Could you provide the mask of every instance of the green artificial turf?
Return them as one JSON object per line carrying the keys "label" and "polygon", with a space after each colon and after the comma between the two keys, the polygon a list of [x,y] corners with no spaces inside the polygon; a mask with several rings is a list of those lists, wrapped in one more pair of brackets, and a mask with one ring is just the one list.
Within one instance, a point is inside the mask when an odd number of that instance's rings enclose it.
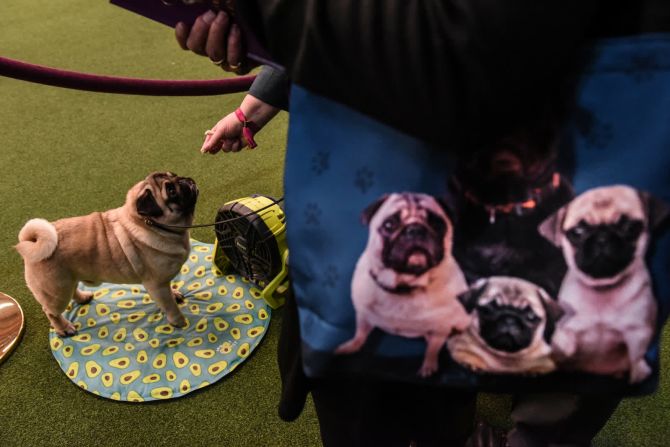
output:
{"label": "green artificial turf", "polygon": [[[36,216],[52,220],[120,206],[129,187],[152,170],[169,170],[195,178],[201,191],[195,219],[199,222],[211,221],[223,202],[255,193],[281,196],[287,115],[283,112],[258,136],[259,148],[253,151],[205,157],[198,152],[204,131],[241,102],[242,94],[215,97],[163,98],[89,93],[37,85],[0,77],[0,286],[0,290],[15,297],[22,304],[27,320],[25,336],[17,349],[0,368],[0,446],[186,446],[319,446],[318,426],[311,403],[298,421],[288,424],[278,420],[276,409],[280,388],[275,356],[281,312],[275,313],[268,335],[253,356],[232,374],[217,383],[183,398],[157,404],[126,404],[101,399],[79,389],[67,379],[54,360],[48,345],[48,322],[24,284],[21,259],[12,247],[24,222]],[[212,79],[224,74],[207,60],[179,49],[170,29],[108,4],[106,0],[65,0],[35,3],[22,0],[0,1],[0,55],[67,69],[104,74],[169,79]],[[662,446],[670,439],[670,383],[666,374],[656,395],[624,402],[599,436],[596,446]],[[509,397],[481,396],[480,415],[500,425],[508,424]],[[192,236],[206,242],[214,242],[212,229],[197,229]],[[668,365],[668,347],[663,350],[664,365]]]}

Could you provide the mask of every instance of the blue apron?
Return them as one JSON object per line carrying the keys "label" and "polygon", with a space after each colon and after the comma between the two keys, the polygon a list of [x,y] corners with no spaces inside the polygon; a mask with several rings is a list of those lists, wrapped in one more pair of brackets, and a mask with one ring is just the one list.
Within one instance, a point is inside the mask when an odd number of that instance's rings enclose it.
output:
{"label": "blue apron", "polygon": [[[556,357],[551,336],[544,341],[541,358],[555,367],[526,371],[475,367],[467,361],[458,361],[446,342],[439,348],[437,370],[416,374],[427,356],[427,339],[420,329],[431,331],[430,315],[469,315],[471,324],[477,311],[480,331],[485,324],[485,295],[493,292],[494,280],[485,293],[480,287],[471,307],[462,295],[478,286],[469,280],[465,291],[436,287],[452,307],[428,312],[428,320],[412,322],[424,309],[410,315],[396,315],[397,319],[385,325],[394,309],[386,300],[412,299],[413,288],[388,278],[411,276],[413,267],[422,267],[432,255],[417,248],[398,276],[390,273],[392,261],[376,259],[357,264],[365,252],[374,259],[369,238],[389,240],[398,222],[387,219],[378,229],[361,223],[361,215],[382,197],[393,212],[389,197],[408,205],[403,213],[414,216],[417,229],[423,216],[437,216],[457,229],[459,216],[442,215],[430,198],[449,197],[448,181],[456,164],[445,152],[339,104],[294,85],[291,93],[290,120],[285,177],[286,208],[291,278],[299,309],[304,368],[309,377],[352,375],[505,392],[517,390],[612,391],[636,394],[652,393],[658,382],[659,334],[670,310],[670,234],[657,230],[650,234],[646,265],[652,281],[640,298],[615,297],[616,302],[630,302],[631,311],[653,316],[653,323],[639,329],[644,347],[641,354],[609,372],[569,356],[589,353],[589,330],[573,340],[574,353]],[[670,36],[654,35],[601,41],[589,51],[591,60],[578,83],[576,113],[565,128],[560,173],[577,196],[603,186],[623,185],[670,204]],[[558,335],[568,318],[591,318],[578,302],[549,324],[549,311],[536,308],[543,299],[528,297],[535,303],[525,308],[535,328],[552,326]],[[602,333],[613,352],[596,353],[608,363],[626,362],[626,353],[635,351],[614,318],[613,326]],[[360,324],[357,315],[373,328],[362,345],[345,353],[334,352],[354,336]],[[358,277],[368,292],[355,292],[359,286],[351,284],[356,270],[375,263],[383,265],[384,277],[372,268]],[[503,342],[483,347],[486,357],[513,358]],[[631,380],[634,362],[642,362],[650,368]],[[448,338],[469,330],[455,320]],[[488,343],[476,336],[466,343]],[[529,284],[511,279],[521,289]],[[565,278],[562,288],[576,281]],[[408,319],[411,330],[400,328]],[[635,226],[628,225],[625,230],[635,233]],[[594,297],[603,288],[594,285]],[[377,223],[389,216],[375,216]],[[561,297],[549,296],[561,305]]]}

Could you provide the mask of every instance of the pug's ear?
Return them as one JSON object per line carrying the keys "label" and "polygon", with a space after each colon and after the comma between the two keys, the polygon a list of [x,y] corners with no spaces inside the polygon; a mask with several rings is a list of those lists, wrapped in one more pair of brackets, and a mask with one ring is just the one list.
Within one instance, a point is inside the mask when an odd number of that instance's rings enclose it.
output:
{"label": "pug's ear", "polygon": [[148,188],[136,201],[136,208],[139,215],[147,217],[159,217],[163,215],[163,211],[162,210],[156,201],[153,195]]}
{"label": "pug's ear", "polygon": [[372,218],[379,209],[388,198],[390,194],[385,194],[379,198],[371,204],[362,212],[361,217],[361,221],[364,225],[368,226]]}
{"label": "pug's ear", "polygon": [[538,233],[555,245],[559,247],[561,246],[562,227],[568,207],[570,205],[565,205],[543,221],[538,228]]}
{"label": "pug's ear", "polygon": [[548,320],[555,322],[559,320],[563,316],[565,312],[561,307],[556,300],[552,299],[547,293],[547,292],[540,288],[538,288],[537,293],[539,297],[545,311]]}
{"label": "pug's ear", "polygon": [[648,222],[649,231],[653,231],[667,223],[670,216],[670,206],[664,201],[654,196],[647,192],[640,191],[639,195],[644,207]]}
{"label": "pug's ear", "polygon": [[467,313],[471,313],[475,308],[479,299],[482,295],[486,289],[488,285],[488,280],[484,278],[479,280],[468,290],[458,295],[457,297],[459,301],[463,306]]}
{"label": "pug's ear", "polygon": [[557,301],[553,299],[542,289],[538,287],[537,293],[546,315],[545,326],[543,336],[544,340],[549,344],[556,328],[556,324],[565,313]]}

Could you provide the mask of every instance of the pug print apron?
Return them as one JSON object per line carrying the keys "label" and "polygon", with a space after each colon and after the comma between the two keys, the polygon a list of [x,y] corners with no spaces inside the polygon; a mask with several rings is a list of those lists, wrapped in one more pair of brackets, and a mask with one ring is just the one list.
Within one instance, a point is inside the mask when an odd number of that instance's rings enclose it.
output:
{"label": "pug print apron", "polygon": [[524,201],[490,204],[458,185],[455,161],[443,152],[361,114],[296,86],[292,87],[285,189],[291,279],[299,309],[304,371],[311,377],[363,376],[491,391],[551,391],[651,393],[658,383],[660,331],[670,312],[670,234],[668,227],[670,203],[670,35],[657,35],[601,41],[590,50],[591,60],[578,84],[576,112],[567,124],[555,167]]}

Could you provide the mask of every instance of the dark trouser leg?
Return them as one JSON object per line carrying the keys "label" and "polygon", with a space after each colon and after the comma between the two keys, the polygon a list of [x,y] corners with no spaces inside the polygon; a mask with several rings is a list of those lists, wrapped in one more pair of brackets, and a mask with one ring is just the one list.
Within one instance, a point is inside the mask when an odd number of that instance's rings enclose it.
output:
{"label": "dark trouser leg", "polygon": [[440,446],[459,447],[463,445],[472,430],[475,410],[475,394],[451,391],[425,386],[383,382],[369,382],[350,380],[320,380],[313,383],[312,394],[320,425],[322,441],[325,447],[368,447],[373,446],[396,447],[408,447],[411,441],[415,441],[418,447]]}
{"label": "dark trouser leg", "polygon": [[278,364],[282,385],[281,397],[278,410],[280,418],[286,421],[292,421],[299,417],[304,407],[306,399],[310,389],[310,381],[303,372],[301,349],[301,343],[298,310],[294,296],[291,292],[286,299],[286,303],[283,310],[281,331],[278,343]]}
{"label": "dark trouser leg", "polygon": [[507,436],[510,447],[585,447],[591,445],[591,441],[602,428],[613,413],[621,400],[621,396],[615,395],[586,395],[555,393],[516,395],[511,415],[514,427]]}

